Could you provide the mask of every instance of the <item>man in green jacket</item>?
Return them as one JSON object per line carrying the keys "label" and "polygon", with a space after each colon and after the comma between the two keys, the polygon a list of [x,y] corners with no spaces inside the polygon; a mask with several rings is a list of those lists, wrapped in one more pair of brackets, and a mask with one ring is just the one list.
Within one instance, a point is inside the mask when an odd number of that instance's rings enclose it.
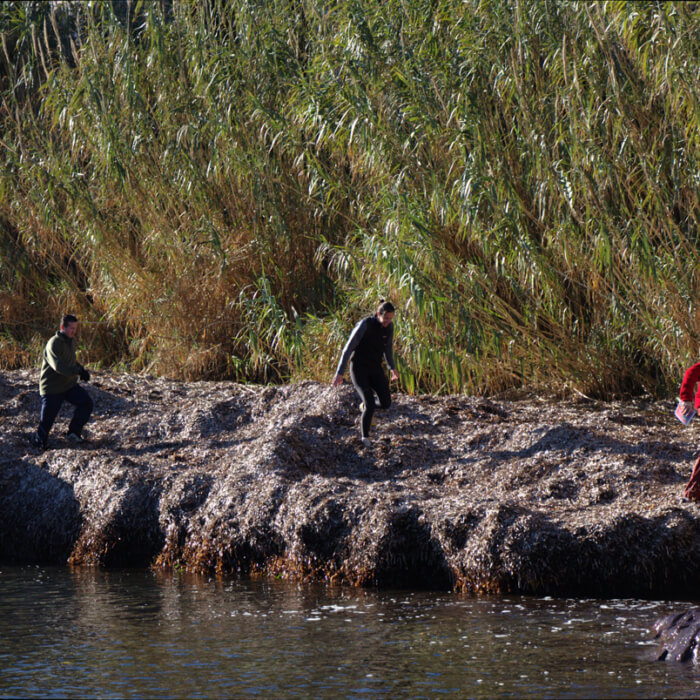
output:
{"label": "man in green jacket", "polygon": [[40,379],[41,412],[39,426],[34,439],[35,444],[43,449],[47,446],[48,436],[62,403],[66,400],[75,406],[74,414],[68,428],[68,439],[77,443],[84,442],[83,428],[92,413],[93,403],[88,393],[78,385],[78,380],[89,381],[90,373],[77,361],[74,346],[74,339],[78,326],[78,321],[75,316],[68,314],[62,317],[60,331],[49,340],[44,351]]}

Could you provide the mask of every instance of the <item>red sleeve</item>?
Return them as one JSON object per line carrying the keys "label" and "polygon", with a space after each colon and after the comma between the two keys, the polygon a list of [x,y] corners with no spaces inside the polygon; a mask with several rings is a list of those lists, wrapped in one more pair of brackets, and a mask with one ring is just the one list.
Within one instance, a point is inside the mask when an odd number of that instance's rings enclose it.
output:
{"label": "red sleeve", "polygon": [[[700,381],[700,361],[692,366],[686,371],[681,385],[680,394],[680,399],[684,401],[692,401],[695,389],[695,385]],[[700,388],[695,396],[695,407],[700,409]]]}

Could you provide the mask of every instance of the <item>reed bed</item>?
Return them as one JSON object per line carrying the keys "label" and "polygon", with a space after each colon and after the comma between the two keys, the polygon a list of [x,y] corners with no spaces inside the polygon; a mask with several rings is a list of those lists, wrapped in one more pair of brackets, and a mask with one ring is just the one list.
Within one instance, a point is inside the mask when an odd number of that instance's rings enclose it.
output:
{"label": "reed bed", "polygon": [[330,377],[341,346],[354,323],[383,296],[398,306],[396,348],[404,392],[492,394],[522,387],[576,391],[599,398],[644,393],[660,396],[675,392],[682,368],[697,357],[698,319],[699,7],[693,3],[464,2],[453,0],[322,1],[182,0],[170,3],[5,3],[0,10],[2,153],[0,167],[0,367],[31,365],[59,315],[69,308],[85,320],[83,360],[186,379],[219,378],[267,382]]}

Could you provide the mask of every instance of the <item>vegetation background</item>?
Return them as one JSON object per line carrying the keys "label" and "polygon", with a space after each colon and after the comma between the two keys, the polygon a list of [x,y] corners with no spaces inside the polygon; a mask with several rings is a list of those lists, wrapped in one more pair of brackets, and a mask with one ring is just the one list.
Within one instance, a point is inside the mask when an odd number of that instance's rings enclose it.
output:
{"label": "vegetation background", "polygon": [[183,378],[231,378],[248,381],[330,380],[342,345],[355,322],[385,297],[397,304],[396,347],[403,391],[493,393],[514,389],[572,391],[600,397],[676,393],[683,368],[697,359],[699,334],[700,8],[697,3],[486,0],[116,0],[112,2],[4,2],[0,8],[0,367],[34,366],[60,315],[69,309],[82,319],[82,358],[90,363]]}

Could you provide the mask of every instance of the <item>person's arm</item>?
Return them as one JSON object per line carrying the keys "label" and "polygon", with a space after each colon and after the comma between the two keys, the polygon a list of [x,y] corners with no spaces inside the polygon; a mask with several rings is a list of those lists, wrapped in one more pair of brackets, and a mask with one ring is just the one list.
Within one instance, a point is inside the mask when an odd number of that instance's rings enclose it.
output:
{"label": "person's arm", "polygon": [[80,364],[71,362],[74,358],[65,356],[65,353],[61,352],[61,344],[52,340],[46,345],[45,356],[48,363],[54,371],[61,375],[68,376],[79,375],[83,369]]}
{"label": "person's arm", "polygon": [[391,323],[388,328],[389,333],[385,344],[384,355],[389,368],[393,373],[395,370],[395,363],[393,353],[393,323]]}
{"label": "person's arm", "polygon": [[694,404],[696,408],[700,408],[700,387],[694,397],[696,383],[700,382],[700,361],[692,366],[685,372],[680,391],[680,400],[685,403],[689,403],[692,411],[692,403],[694,398]]}
{"label": "person's arm", "polygon": [[393,354],[393,322],[389,327],[389,335],[386,342],[384,355],[391,374],[391,379],[394,381],[399,381],[399,376],[395,366],[395,362]]}
{"label": "person's arm", "polygon": [[357,323],[343,349],[336,371],[333,383],[337,384],[342,381],[342,377],[352,354],[355,350],[366,331],[367,323],[367,318]]}

